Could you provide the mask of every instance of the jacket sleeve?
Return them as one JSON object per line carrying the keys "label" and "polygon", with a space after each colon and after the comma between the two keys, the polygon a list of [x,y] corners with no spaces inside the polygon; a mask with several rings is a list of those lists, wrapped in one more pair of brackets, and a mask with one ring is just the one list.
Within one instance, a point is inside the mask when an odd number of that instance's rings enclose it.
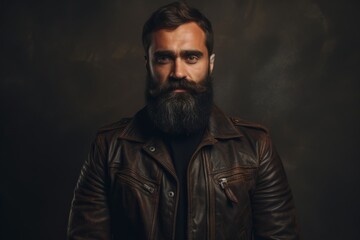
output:
{"label": "jacket sleeve", "polygon": [[100,239],[104,240],[111,239],[110,228],[110,220],[107,200],[106,185],[107,166],[104,152],[101,147],[99,135],[93,144],[87,160],[84,164],[81,171],[75,190],[70,212],[67,234],[69,240],[91,240]]}
{"label": "jacket sleeve", "polygon": [[267,134],[259,141],[258,148],[260,159],[256,185],[252,198],[253,218],[253,224],[254,240],[261,240],[269,239],[273,240],[292,240],[299,239],[296,218],[295,209],[292,194],[289,186],[287,180],[283,166],[278,154],[272,144],[268,135]]}

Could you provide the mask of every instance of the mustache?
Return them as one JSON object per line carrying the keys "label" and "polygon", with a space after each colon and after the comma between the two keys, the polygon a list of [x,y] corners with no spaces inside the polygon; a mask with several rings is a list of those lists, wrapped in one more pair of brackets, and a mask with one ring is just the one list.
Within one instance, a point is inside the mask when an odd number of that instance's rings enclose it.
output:
{"label": "mustache", "polygon": [[193,81],[188,80],[184,78],[180,79],[170,77],[168,80],[162,83],[156,84],[152,84],[154,85],[150,87],[149,92],[150,95],[155,97],[160,95],[169,93],[175,90],[185,90],[191,93],[201,93],[206,92],[207,88],[205,85],[204,81],[197,83]]}

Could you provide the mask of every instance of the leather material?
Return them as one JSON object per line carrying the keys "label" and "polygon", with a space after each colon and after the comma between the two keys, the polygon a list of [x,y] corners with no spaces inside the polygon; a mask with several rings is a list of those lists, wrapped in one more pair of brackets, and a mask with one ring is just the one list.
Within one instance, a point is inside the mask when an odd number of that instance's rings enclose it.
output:
{"label": "leather material", "polygon": [[[259,125],[226,116],[214,106],[207,131],[192,157],[188,167],[188,239],[238,239],[242,240],[259,239],[298,239],[297,227],[293,199],[280,158],[272,144],[266,129]],[[100,130],[88,158],[83,167],[75,190],[70,215],[68,229],[68,239],[174,239],[176,214],[178,199],[178,180],[168,151],[164,144],[146,119],[144,108],[132,119],[124,119]]]}

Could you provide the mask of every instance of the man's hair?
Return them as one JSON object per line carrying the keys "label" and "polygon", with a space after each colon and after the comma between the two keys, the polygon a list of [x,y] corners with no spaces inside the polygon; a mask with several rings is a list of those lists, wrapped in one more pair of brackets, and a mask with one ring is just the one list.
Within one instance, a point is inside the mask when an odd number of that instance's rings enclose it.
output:
{"label": "man's hair", "polygon": [[211,23],[199,10],[191,7],[183,2],[174,2],[160,8],[154,12],[151,16],[146,22],[143,27],[142,38],[143,45],[146,55],[148,54],[148,50],[150,46],[151,42],[151,33],[160,29],[175,29],[181,25],[190,22],[194,22],[205,32],[206,38],[205,44],[208,51],[210,57],[213,51],[213,32],[212,28]]}

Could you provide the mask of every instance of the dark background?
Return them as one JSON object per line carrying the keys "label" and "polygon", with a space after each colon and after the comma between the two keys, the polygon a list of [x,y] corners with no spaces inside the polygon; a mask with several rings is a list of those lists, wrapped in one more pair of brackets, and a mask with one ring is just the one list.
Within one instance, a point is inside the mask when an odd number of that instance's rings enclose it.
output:
{"label": "dark background", "polygon": [[[97,128],[125,116],[132,116],[143,104],[145,69],[140,37],[142,25],[152,11],[169,1],[117,1],[71,0],[18,1],[1,1],[1,65],[0,95],[1,99],[0,189],[1,217],[0,239],[65,239],[67,220],[72,194],[79,172]],[[240,0],[210,1],[189,1],[203,11],[214,24],[216,61],[214,75],[215,81],[216,101],[227,113],[263,124],[270,128],[273,139],[282,157],[295,198],[303,239],[357,239],[360,224],[359,159],[359,88],[358,71],[359,55],[358,7],[349,1],[304,0],[300,1]]]}

